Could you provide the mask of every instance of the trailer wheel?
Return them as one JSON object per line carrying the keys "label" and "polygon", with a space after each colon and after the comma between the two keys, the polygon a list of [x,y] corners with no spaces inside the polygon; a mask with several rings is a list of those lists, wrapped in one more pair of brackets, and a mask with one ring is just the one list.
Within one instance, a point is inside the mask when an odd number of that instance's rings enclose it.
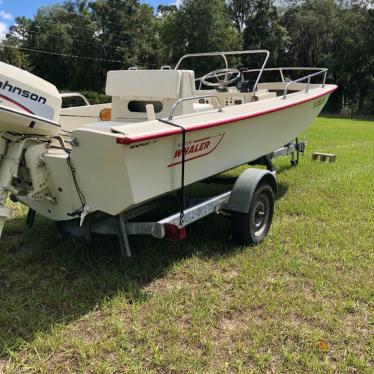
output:
{"label": "trailer wheel", "polygon": [[271,226],[274,209],[274,194],[273,190],[269,184],[261,183],[256,189],[253,195],[248,213],[232,212],[231,219],[231,226],[233,239],[240,244],[249,244],[256,245],[262,242],[266,236]]}

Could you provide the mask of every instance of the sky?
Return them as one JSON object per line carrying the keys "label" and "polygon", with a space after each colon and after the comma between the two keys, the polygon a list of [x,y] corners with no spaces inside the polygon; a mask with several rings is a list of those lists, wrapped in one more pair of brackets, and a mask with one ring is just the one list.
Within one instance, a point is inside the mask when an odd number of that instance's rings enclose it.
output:
{"label": "sky", "polygon": [[[8,28],[13,22],[15,17],[22,16],[31,17],[35,14],[37,9],[42,6],[58,3],[58,0],[0,0],[0,41],[4,38]],[[174,4],[180,2],[177,0],[143,0],[142,2],[149,4],[156,8],[160,4]]]}

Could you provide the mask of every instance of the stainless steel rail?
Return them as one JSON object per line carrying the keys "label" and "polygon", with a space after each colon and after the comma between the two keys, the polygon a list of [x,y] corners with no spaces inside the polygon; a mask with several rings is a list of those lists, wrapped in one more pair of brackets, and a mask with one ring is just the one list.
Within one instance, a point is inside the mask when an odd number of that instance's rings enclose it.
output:
{"label": "stainless steel rail", "polygon": [[79,93],[71,92],[73,93],[61,93],[60,96],[61,98],[65,98],[78,97],[82,99],[88,107],[90,104],[88,100],[83,94]]}
{"label": "stainless steel rail", "polygon": [[[266,68],[263,70],[264,72],[271,71],[277,71],[279,72],[282,79],[282,82],[287,82],[284,78],[284,71],[321,71],[328,70],[324,68],[310,67],[275,67],[273,68]],[[262,69],[249,69],[244,71],[244,73],[257,72],[258,72]]]}
{"label": "stainless steel rail", "polygon": [[[328,69],[326,68],[302,67],[279,67],[275,68],[267,68],[262,70],[262,72],[273,71],[279,71],[281,78],[283,83],[287,83],[282,97],[286,100],[289,86],[295,83],[303,82],[303,81],[307,80],[307,86],[305,92],[309,92],[310,82],[311,84],[311,78],[321,75],[323,75],[323,81],[321,85],[323,88],[325,85]],[[284,77],[284,71],[317,71],[317,72],[310,74],[298,79],[294,80],[286,81]],[[245,73],[257,72],[261,69],[250,69],[245,71]]]}
{"label": "stainless steel rail", "polygon": [[261,77],[266,65],[270,55],[270,52],[267,50],[248,50],[244,51],[240,51],[218,52],[209,52],[205,53],[187,54],[181,57],[176,66],[174,70],[178,70],[184,59],[196,57],[220,56],[225,60],[226,69],[228,69],[228,62],[226,56],[233,55],[238,55],[261,54],[265,54],[265,58],[263,63],[260,69],[258,69],[259,73],[256,80],[253,90],[253,95],[254,95]]}
{"label": "stainless steel rail", "polygon": [[203,95],[201,96],[196,96],[184,98],[177,100],[174,104],[168,117],[169,122],[170,121],[173,119],[174,113],[178,105],[183,102],[188,101],[196,100],[201,99],[210,98],[214,98],[217,100],[219,107],[218,111],[221,112],[222,112],[223,108],[218,96],[214,95]]}
{"label": "stainless steel rail", "polygon": [[305,81],[306,79],[307,81],[307,86],[305,91],[306,93],[309,92],[310,82],[311,82],[311,78],[324,74],[324,76],[323,81],[321,86],[324,87],[325,85],[326,78],[328,69],[324,69],[320,71],[295,80],[288,82],[285,88],[283,96],[283,99],[286,99],[289,86],[292,84]]}

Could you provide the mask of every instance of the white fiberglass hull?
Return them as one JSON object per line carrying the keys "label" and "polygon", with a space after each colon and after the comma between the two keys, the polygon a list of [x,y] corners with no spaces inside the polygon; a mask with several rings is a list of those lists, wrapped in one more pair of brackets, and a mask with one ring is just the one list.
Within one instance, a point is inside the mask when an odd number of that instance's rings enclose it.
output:
{"label": "white fiberglass hull", "polygon": [[[181,184],[181,154],[182,138],[180,129],[156,121],[154,131],[146,132],[140,123],[134,132],[130,127],[118,126],[118,134],[106,132],[105,134],[99,129],[78,129],[72,134],[79,146],[73,148],[72,161],[76,171],[77,181],[85,199],[88,212],[101,211],[112,215],[116,215],[133,207],[180,188]],[[191,116],[177,117],[172,121],[187,128],[186,142],[185,185],[207,178],[271,152],[298,136],[315,118],[321,111],[329,96],[337,87],[330,85],[323,88],[314,89],[309,93],[299,93],[288,96],[286,100],[279,98],[258,104],[259,111],[234,116],[226,108],[223,113],[213,112]],[[65,209],[58,209],[58,214],[50,213],[46,215],[55,219],[68,219]],[[254,108],[252,103],[241,107]],[[75,196],[75,208],[80,208]],[[66,204],[71,212],[72,203]],[[55,185],[60,183],[55,179]]]}
{"label": "white fiberglass hull", "polygon": [[[163,195],[179,189],[181,185],[182,135],[180,129],[157,121],[122,126],[118,123],[109,124],[117,133],[103,129],[95,125],[78,129],[72,133],[72,137],[77,145],[72,150],[71,162],[75,170],[76,180],[84,198],[86,213],[99,211],[112,215],[116,215]],[[290,94],[285,101],[280,97],[274,99],[227,108],[222,113],[215,111],[173,118],[174,123],[182,125],[186,128],[185,185],[190,184],[220,173],[269,153],[287,143],[302,133],[305,129],[318,115],[336,86],[327,85],[323,88],[317,88],[308,93],[302,92]],[[67,159],[67,154],[63,152],[48,152],[44,158],[56,199],[55,205],[45,200],[37,201],[26,198],[19,198],[27,205],[48,218],[59,221],[72,219],[71,213],[82,207]]]}

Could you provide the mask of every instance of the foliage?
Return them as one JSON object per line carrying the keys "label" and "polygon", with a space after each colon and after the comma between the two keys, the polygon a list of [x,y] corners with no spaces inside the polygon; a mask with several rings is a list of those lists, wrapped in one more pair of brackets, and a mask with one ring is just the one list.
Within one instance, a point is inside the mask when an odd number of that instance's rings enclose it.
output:
{"label": "foliage", "polygon": [[341,10],[340,25],[336,30],[334,36],[335,46],[333,58],[334,73],[336,81],[341,87],[341,93],[344,100],[342,107],[349,107],[351,111],[356,111],[361,113],[374,114],[374,98],[373,94],[374,88],[373,82],[374,72],[374,36],[373,32],[374,18],[374,8],[368,9],[356,4],[351,8]]}
{"label": "foliage", "polygon": [[339,85],[340,89],[332,98],[327,106],[334,111],[349,110],[374,114],[374,104],[371,97],[370,104],[370,92],[374,90],[374,45],[372,27],[374,20],[374,10],[365,2],[354,2],[342,5],[333,0],[308,0],[303,2],[292,2],[286,9],[282,18],[282,23],[287,30],[291,41],[287,52],[284,57],[284,61],[295,63],[301,66],[327,66],[330,71],[330,79]]}
{"label": "foliage", "polygon": [[[62,90],[86,90],[103,91],[107,70],[126,69],[131,66],[158,68],[162,65],[173,65],[183,54],[190,53],[242,49],[268,49],[271,53],[270,66],[321,66],[329,68],[329,80],[338,84],[340,88],[329,101],[327,110],[335,112],[374,114],[374,34],[371,29],[374,22],[374,9],[368,0],[285,0],[281,2],[273,0],[185,0],[179,8],[174,5],[160,5],[155,13],[153,8],[137,0],[66,0],[58,4],[40,8],[33,19],[19,17],[11,28],[0,49],[0,60],[28,70],[55,84]],[[206,72],[217,65],[217,60],[195,61],[194,70]],[[243,62],[235,59],[231,64],[238,64]]]}
{"label": "foliage", "polygon": [[334,0],[308,0],[299,5],[287,7],[282,18],[282,23],[286,29],[291,40],[288,50],[284,57],[285,60],[294,61],[303,66],[324,66],[330,62],[331,54],[334,44],[333,34],[339,25],[338,6]]}
{"label": "foliage", "polygon": [[234,21],[238,32],[243,35],[243,46],[245,50],[254,49],[267,49],[271,51],[272,55],[271,57],[273,64],[277,64],[278,57],[281,52],[288,48],[289,44],[289,38],[286,29],[280,22],[280,18],[279,13],[274,1],[270,0],[230,0],[227,3],[229,13]]}
{"label": "foliage", "polygon": [[92,16],[97,24],[101,42],[113,48],[107,51],[105,58],[121,60],[125,62],[122,67],[127,68],[134,65],[147,66],[155,66],[156,63],[154,51],[158,49],[158,41],[155,36],[156,32],[156,20],[153,14],[153,8],[145,4],[141,4],[138,0],[100,0],[89,3],[93,11]]}
{"label": "foliage", "polygon": [[[111,97],[102,93],[95,91],[80,91],[81,95],[82,93],[91,105],[102,104],[110,103],[111,101]],[[81,97],[70,97],[68,98],[64,98],[62,105],[63,108],[79,106],[86,105]]]}
{"label": "foliage", "polygon": [[163,58],[169,61],[175,61],[184,54],[189,53],[234,50],[240,48],[240,36],[236,33],[229,15],[226,11],[225,5],[223,0],[185,0],[178,11],[171,12],[161,23],[160,30],[161,39],[164,43]]}

